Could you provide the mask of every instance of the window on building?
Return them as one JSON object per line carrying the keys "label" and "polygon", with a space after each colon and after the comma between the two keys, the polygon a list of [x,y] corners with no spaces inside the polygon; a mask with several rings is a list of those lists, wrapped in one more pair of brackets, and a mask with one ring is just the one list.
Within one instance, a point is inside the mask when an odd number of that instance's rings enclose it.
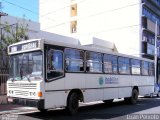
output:
{"label": "window on building", "polygon": [[149,75],[149,66],[148,62],[144,61],[142,61],[142,75]]}
{"label": "window on building", "polygon": [[59,50],[54,50],[52,49],[48,51],[47,60],[47,79],[50,80],[61,77],[64,75],[63,62],[63,52]]}
{"label": "window on building", "polygon": [[94,73],[98,72],[96,73],[102,73],[102,54],[101,53],[91,52],[86,52],[86,71],[91,72],[96,72]]}
{"label": "window on building", "polygon": [[84,52],[80,50],[67,48],[66,50],[65,48],[65,63],[66,63],[65,67],[66,71],[73,72],[80,72],[84,71]]}
{"label": "window on building", "polygon": [[72,6],[71,4],[71,17],[77,16],[77,4],[73,4]]}
{"label": "window on building", "polygon": [[116,74],[117,72],[117,56],[112,55],[104,54],[104,60],[103,58],[104,64],[104,72],[107,73],[112,73]]}
{"label": "window on building", "polygon": [[130,74],[130,69],[129,62],[129,58],[121,57],[119,57],[118,60],[118,66],[119,70],[118,68],[120,74]]}
{"label": "window on building", "polygon": [[70,25],[71,23],[71,33],[76,33],[77,31],[77,21],[71,21]]}
{"label": "window on building", "polygon": [[141,73],[141,71],[140,66],[141,68],[140,64],[140,60],[132,59],[131,60],[131,71],[133,75],[140,75]]}
{"label": "window on building", "polygon": [[143,7],[142,10],[142,15],[146,16],[148,18],[155,23],[157,20],[157,22],[160,26],[160,17],[155,14],[152,12],[150,11],[152,10],[147,9],[149,8]]}

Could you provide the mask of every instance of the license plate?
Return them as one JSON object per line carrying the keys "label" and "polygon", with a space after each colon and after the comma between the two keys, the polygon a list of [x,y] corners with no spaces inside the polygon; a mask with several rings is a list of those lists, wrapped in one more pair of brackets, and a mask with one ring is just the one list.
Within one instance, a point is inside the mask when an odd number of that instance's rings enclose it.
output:
{"label": "license plate", "polygon": [[12,98],[8,98],[8,102],[13,102],[13,99]]}

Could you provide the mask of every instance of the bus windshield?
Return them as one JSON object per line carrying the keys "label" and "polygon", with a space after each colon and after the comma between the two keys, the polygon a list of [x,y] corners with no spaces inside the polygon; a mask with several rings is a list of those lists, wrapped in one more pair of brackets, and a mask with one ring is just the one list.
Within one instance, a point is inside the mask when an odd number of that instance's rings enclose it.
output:
{"label": "bus windshield", "polygon": [[16,80],[14,81],[23,80],[29,80],[29,81],[33,79],[33,80],[38,79],[42,79],[42,64],[43,66],[42,61],[42,52],[38,51],[39,52],[34,52],[19,54],[10,56],[10,72],[9,77],[10,75],[10,80]]}

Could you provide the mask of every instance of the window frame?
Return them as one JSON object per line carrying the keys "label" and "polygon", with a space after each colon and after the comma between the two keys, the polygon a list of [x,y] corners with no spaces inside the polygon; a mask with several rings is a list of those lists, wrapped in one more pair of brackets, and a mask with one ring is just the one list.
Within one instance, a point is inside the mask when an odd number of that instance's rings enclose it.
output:
{"label": "window frame", "polygon": [[[65,76],[64,65],[64,51],[63,50],[59,50],[50,48],[51,49],[46,50],[46,81],[49,82],[62,78]],[[50,79],[48,79],[48,75],[47,74],[48,72],[48,53],[50,50],[54,52],[54,51],[58,51],[62,53],[62,71],[57,71],[58,72],[62,72],[62,75],[57,77],[54,77]],[[51,72],[53,72],[57,70],[49,70]],[[51,53],[50,56],[51,58]]]}
{"label": "window frame", "polygon": [[[118,56],[117,55],[109,54],[105,53],[103,56],[103,72],[106,74],[118,74]],[[110,56],[111,59],[109,59],[111,62],[110,61],[111,65],[111,72],[105,72],[105,63],[106,65],[105,61],[108,59],[105,59],[105,55],[106,57],[109,56]],[[113,69],[114,67],[112,66],[116,66],[116,71],[115,73]],[[112,62],[115,61],[115,59],[114,61],[113,58],[116,59],[116,60],[116,64],[112,64],[114,63]]]}
{"label": "window frame", "polygon": [[[147,61],[142,60],[141,63],[141,75],[144,76],[149,76],[149,62]],[[146,70],[148,74],[144,74],[144,70],[143,72],[144,68],[144,63],[148,63],[147,66],[148,64],[148,69]]]}
{"label": "window frame", "polygon": [[[85,72],[88,73],[94,73],[97,74],[95,73],[100,74],[104,74],[103,67],[103,53],[91,51],[85,51]],[[101,60],[101,62],[100,62],[93,60],[91,62],[94,63],[99,63],[101,66],[101,71],[97,72],[99,71],[94,71],[96,72],[88,70],[89,67],[87,63],[90,62],[89,60],[88,58],[87,60],[87,53],[93,53],[100,54]]]}
{"label": "window frame", "polygon": [[[64,52],[65,56],[64,54],[64,59],[65,69],[64,67],[65,72],[70,73],[80,73],[85,72],[85,63],[84,59],[85,57],[84,50],[77,49],[73,48],[66,48],[65,47]],[[83,67],[83,71],[79,70],[80,71],[77,71],[73,72],[75,71],[70,71],[66,70],[66,59],[69,59],[70,62],[70,60],[77,61],[82,60],[82,65],[83,63],[82,69]],[[76,50],[83,53],[82,59],[77,59],[71,58],[73,59],[66,58],[66,51],[65,50],[68,49]]]}
{"label": "window frame", "polygon": [[[119,75],[131,75],[130,58],[129,57],[118,56],[118,59],[117,60],[118,60],[118,73]],[[120,71],[120,63],[119,62],[121,61],[119,60],[120,58],[123,58],[123,60],[128,59],[128,73],[127,72],[126,73],[121,73],[121,71]],[[124,65],[126,66],[127,64],[122,64],[122,67]],[[124,62],[124,61],[123,61]],[[126,67],[127,68],[127,67]],[[126,70],[127,70],[127,69]]]}
{"label": "window frame", "polygon": [[[155,76],[155,67],[153,62],[149,62],[149,70],[148,68],[149,72],[149,76]],[[152,69],[151,69],[150,65],[152,64]],[[152,70],[152,74],[151,73]]]}
{"label": "window frame", "polygon": [[[141,65],[142,67],[141,62],[141,60],[136,59],[132,58],[130,60],[131,73],[133,75],[139,75],[139,77],[142,73],[141,72]],[[139,67],[134,67],[136,66],[133,67],[132,61],[133,62],[132,60],[137,61],[139,61]],[[138,68],[139,68],[139,74],[135,73],[133,73],[133,68]]]}

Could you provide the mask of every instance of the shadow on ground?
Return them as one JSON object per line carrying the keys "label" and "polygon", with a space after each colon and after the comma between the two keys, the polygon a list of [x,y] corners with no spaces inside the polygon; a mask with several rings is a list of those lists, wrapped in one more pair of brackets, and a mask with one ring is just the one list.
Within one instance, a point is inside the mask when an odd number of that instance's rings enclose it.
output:
{"label": "shadow on ground", "polygon": [[111,103],[113,104],[107,105],[104,103],[102,103],[94,105],[84,106],[79,108],[79,113],[73,116],[68,116],[65,111],[66,110],[53,110],[49,111],[46,113],[37,112],[33,113],[23,114],[24,115],[33,118],[35,118],[43,120],[65,120],[76,120],[93,119],[110,119],[118,117],[123,117],[129,114],[130,114],[144,110],[160,106],[160,100],[155,98],[141,98],[138,102],[138,104],[134,105],[130,105],[125,103],[124,101],[115,102]]}

